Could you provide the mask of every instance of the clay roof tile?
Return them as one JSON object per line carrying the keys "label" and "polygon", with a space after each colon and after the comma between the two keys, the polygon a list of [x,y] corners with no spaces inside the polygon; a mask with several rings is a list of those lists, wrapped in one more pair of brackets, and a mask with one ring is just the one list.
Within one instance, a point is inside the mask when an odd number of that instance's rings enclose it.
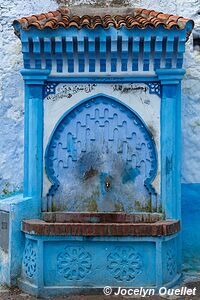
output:
{"label": "clay roof tile", "polygon": [[107,14],[103,16],[97,15],[85,15],[81,16],[77,15],[72,15],[70,9],[65,7],[61,7],[55,11],[51,11],[47,13],[43,13],[22,18],[14,21],[15,32],[18,36],[20,28],[23,30],[28,30],[32,27],[35,27],[40,30],[47,28],[55,29],[59,27],[65,27],[63,28],[73,27],[73,26],[79,29],[83,27],[87,27],[93,29],[97,27],[97,26],[101,26],[106,29],[112,26],[117,29],[119,29],[123,26],[129,29],[136,27],[143,28],[149,27],[154,28],[160,25],[169,30],[175,26],[179,30],[186,28],[188,21],[191,25],[187,32],[188,37],[194,25],[194,21],[182,17],[146,9],[142,8],[138,8],[132,9],[131,13],[127,15],[113,15]]}

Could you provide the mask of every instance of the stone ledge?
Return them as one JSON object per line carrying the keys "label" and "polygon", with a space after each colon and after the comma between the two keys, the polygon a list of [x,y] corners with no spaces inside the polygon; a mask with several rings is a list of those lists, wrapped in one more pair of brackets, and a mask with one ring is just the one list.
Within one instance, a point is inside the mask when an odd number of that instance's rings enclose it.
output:
{"label": "stone ledge", "polygon": [[168,221],[160,221],[153,223],[48,223],[42,220],[24,220],[22,223],[22,232],[33,235],[50,236],[167,236],[172,235],[180,231],[180,222],[172,220]]}
{"label": "stone ledge", "polygon": [[43,220],[46,222],[55,223],[154,223],[163,219],[163,215],[158,213],[138,213],[130,214],[119,212],[110,213],[96,212],[79,212],[81,213],[73,212],[46,212],[44,213],[43,214]]}

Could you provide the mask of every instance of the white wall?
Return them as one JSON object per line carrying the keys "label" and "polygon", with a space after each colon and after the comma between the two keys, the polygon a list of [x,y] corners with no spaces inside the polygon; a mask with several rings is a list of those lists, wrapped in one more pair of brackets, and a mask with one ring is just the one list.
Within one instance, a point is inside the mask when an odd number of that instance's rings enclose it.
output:
{"label": "white wall", "polygon": [[[22,59],[20,43],[19,39],[13,35],[12,21],[17,18],[28,15],[55,10],[58,6],[57,2],[77,4],[86,3],[102,5],[106,3],[111,6],[112,2],[118,3],[129,2],[133,5],[138,5],[150,9],[160,10],[169,13],[181,15],[192,18],[196,21],[196,28],[200,30],[200,15],[197,14],[200,9],[200,0],[159,0],[155,1],[149,0],[135,0],[130,1],[126,0],[122,1],[114,0],[103,1],[87,0],[72,0],[68,1],[64,0],[47,0],[43,1],[29,0],[0,0],[0,193],[6,193],[21,188],[23,180],[23,84],[21,76],[19,72],[22,67]],[[200,173],[199,169],[200,153],[200,121],[200,101],[199,88],[200,66],[200,52],[193,51],[192,42],[191,38],[187,45],[187,51],[185,57],[185,65],[187,73],[183,82],[182,120],[183,130],[183,148],[182,181],[186,183],[191,183],[200,182]]]}

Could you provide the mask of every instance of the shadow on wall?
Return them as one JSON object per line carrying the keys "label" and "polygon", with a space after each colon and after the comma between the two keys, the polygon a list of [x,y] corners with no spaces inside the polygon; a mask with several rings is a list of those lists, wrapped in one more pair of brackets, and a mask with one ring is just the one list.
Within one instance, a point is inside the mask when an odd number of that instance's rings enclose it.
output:
{"label": "shadow on wall", "polygon": [[200,184],[182,184],[182,225],[183,251],[184,271],[200,272],[200,195]]}

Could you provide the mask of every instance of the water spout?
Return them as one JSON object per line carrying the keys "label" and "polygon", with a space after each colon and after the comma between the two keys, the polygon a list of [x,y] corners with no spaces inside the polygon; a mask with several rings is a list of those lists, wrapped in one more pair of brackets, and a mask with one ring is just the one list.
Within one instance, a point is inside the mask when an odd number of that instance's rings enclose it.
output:
{"label": "water spout", "polygon": [[108,192],[111,187],[111,180],[110,176],[106,176],[105,179],[105,190]]}

